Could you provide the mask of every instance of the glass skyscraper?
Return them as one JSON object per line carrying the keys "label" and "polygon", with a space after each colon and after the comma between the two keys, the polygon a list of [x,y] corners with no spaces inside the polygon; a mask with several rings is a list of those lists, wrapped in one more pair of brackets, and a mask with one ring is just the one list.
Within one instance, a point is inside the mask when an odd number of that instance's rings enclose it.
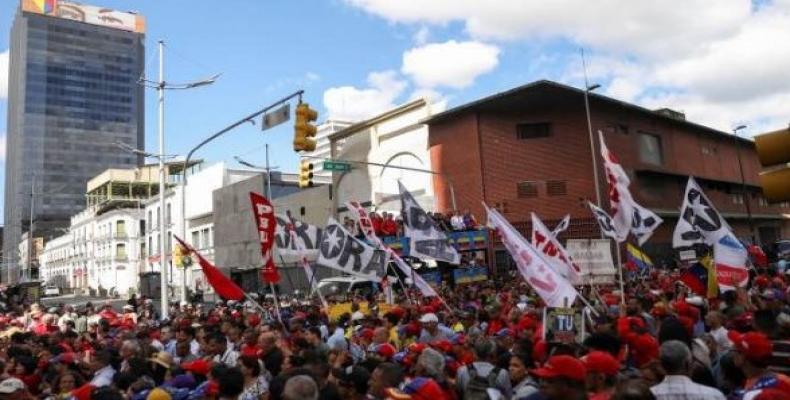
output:
{"label": "glass skyscraper", "polygon": [[[126,168],[138,166],[143,160],[119,148],[116,143],[124,143],[134,148],[144,148],[144,88],[137,83],[144,70],[144,42],[145,20],[137,14],[56,0],[22,0],[13,24],[11,34],[4,217],[3,264],[9,269],[1,271],[2,281],[18,279],[23,268],[28,268],[26,260],[19,260],[19,245],[23,233],[30,231],[31,209],[33,238],[59,236],[68,225],[71,216],[85,208],[86,181],[108,168]],[[36,264],[32,263],[31,273],[25,276],[35,276]]]}

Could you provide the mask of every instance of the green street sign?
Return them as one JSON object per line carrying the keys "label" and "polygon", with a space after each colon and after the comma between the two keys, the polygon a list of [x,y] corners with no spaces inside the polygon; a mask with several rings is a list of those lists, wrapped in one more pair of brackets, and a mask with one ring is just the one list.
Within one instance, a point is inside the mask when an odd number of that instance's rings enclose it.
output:
{"label": "green street sign", "polygon": [[351,170],[351,166],[348,162],[332,161],[323,161],[323,170],[328,171],[346,172]]}

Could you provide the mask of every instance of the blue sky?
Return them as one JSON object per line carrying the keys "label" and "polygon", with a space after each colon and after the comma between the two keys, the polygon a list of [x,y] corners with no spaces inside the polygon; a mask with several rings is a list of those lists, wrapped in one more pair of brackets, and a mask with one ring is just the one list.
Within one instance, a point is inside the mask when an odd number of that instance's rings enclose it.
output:
{"label": "blue sky", "polygon": [[[723,0],[713,9],[703,0],[678,1],[676,6],[614,0],[550,2],[507,0],[460,2],[449,0],[373,0],[277,1],[95,0],[87,3],[123,10],[134,9],[147,17],[147,63],[150,77],[156,74],[156,40],[166,40],[166,78],[171,81],[187,81],[222,73],[216,85],[193,90],[168,93],[166,101],[167,153],[182,154],[211,133],[297,89],[305,89],[307,101],[320,111],[320,121],[332,116],[360,119],[422,94],[452,106],[538,79],[555,79],[578,87],[583,85],[578,48],[587,48],[590,79],[604,85],[600,92],[653,108],[667,106],[685,111],[690,119],[726,130],[735,123],[748,122],[752,133],[785,126],[790,119],[790,87],[785,72],[790,69],[789,46],[775,47],[774,43],[790,43],[790,0],[763,1]],[[263,163],[263,145],[270,143],[272,164],[290,172],[297,168],[297,156],[292,150],[290,124],[263,133],[249,124],[204,148],[197,156],[213,161],[225,161],[234,166],[233,156],[238,155],[253,163]],[[0,53],[8,50],[9,32],[18,2],[7,0],[0,5]],[[146,100],[146,149],[157,151],[155,92],[149,91]],[[5,135],[6,113],[0,111],[0,134]],[[2,92],[0,108],[7,104]]]}

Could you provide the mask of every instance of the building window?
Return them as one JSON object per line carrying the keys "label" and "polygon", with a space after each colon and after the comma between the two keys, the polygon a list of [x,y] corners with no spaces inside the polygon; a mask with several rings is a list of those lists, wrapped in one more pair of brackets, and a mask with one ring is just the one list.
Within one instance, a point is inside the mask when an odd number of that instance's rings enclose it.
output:
{"label": "building window", "polygon": [[550,180],[546,182],[547,194],[549,196],[563,196],[567,194],[566,181],[562,180]]}
{"label": "building window", "polygon": [[529,181],[526,181],[517,183],[517,194],[519,198],[530,198],[538,196],[538,187],[537,182]]}
{"label": "building window", "polygon": [[121,259],[125,259],[127,256],[126,251],[125,244],[117,244],[116,247],[116,258]]}
{"label": "building window", "polygon": [[153,229],[154,223],[153,219],[152,218],[152,211],[149,210],[148,213],[148,221],[149,231]]}
{"label": "building window", "polygon": [[766,198],[762,196],[758,196],[758,204],[761,206],[765,207],[769,206],[769,204]]}
{"label": "building window", "polygon": [[212,246],[212,240],[209,228],[203,228],[202,233],[204,248],[211,248]]}
{"label": "building window", "polygon": [[744,204],[744,198],[743,194],[739,193],[735,193],[731,194],[731,199],[733,204]]}
{"label": "building window", "polygon": [[639,136],[639,148],[640,160],[645,163],[662,166],[663,161],[661,145],[661,140],[659,136],[653,134],[641,133]]}
{"label": "building window", "polygon": [[202,248],[200,245],[200,240],[199,231],[193,231],[191,234],[192,238],[191,243],[192,245],[197,247],[198,248]]}
{"label": "building window", "polygon": [[123,220],[119,220],[117,221],[116,222],[116,235],[122,237],[126,236],[125,221]]}
{"label": "building window", "polygon": [[166,224],[170,225],[172,220],[171,217],[171,204],[167,204],[166,207]]}
{"label": "building window", "polygon": [[551,123],[545,122],[538,123],[527,123],[517,124],[516,128],[517,134],[517,138],[521,140],[528,139],[542,138],[551,136]]}

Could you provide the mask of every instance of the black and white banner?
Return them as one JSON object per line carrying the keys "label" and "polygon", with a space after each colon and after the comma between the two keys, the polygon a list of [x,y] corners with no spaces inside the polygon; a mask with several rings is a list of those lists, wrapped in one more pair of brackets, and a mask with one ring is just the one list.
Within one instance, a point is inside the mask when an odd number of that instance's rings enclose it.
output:
{"label": "black and white banner", "polygon": [[686,247],[698,243],[713,245],[726,235],[731,232],[731,228],[715,208],[712,203],[703,192],[693,177],[689,177],[679,218],[673,234],[673,247]]}
{"label": "black and white banner", "polygon": [[276,215],[277,224],[275,231],[275,246],[278,253],[281,257],[292,259],[299,259],[304,256],[314,260],[317,257],[322,233],[322,228],[302,222],[285,215]]}
{"label": "black and white banner", "polygon": [[551,233],[552,237],[557,238],[560,234],[568,229],[570,222],[570,216],[568,213],[557,225]]}
{"label": "black and white banner", "polygon": [[335,219],[330,217],[324,229],[320,244],[317,264],[359,277],[374,279],[378,279],[384,276],[387,263],[387,255],[385,251],[378,250],[355,238],[339,223]]}
{"label": "black and white banner", "polygon": [[650,210],[641,206],[637,202],[632,202],[633,214],[632,221],[631,232],[636,238],[640,246],[650,238],[656,229],[663,221],[660,217]]}
{"label": "black and white banner", "polygon": [[444,233],[437,228],[434,222],[419,205],[414,198],[399,181],[399,188],[400,192],[405,233],[410,239],[410,256],[420,258],[427,258],[446,262],[458,265],[460,262],[460,256],[456,249],[449,244],[448,239]]}

